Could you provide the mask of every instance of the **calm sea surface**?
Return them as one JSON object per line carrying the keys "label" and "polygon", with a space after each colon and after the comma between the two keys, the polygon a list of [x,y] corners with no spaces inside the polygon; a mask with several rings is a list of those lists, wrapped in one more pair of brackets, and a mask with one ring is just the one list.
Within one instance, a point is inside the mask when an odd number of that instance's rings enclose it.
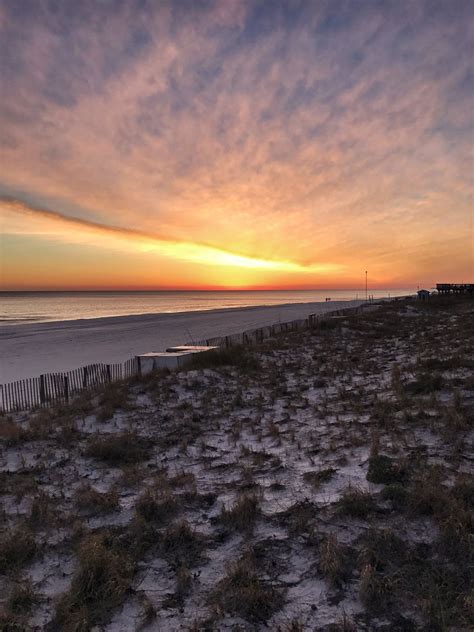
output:
{"label": "calm sea surface", "polygon": [[[292,303],[320,302],[328,298],[335,301],[361,299],[365,298],[365,290],[319,290],[293,291],[219,291],[107,292],[0,292],[0,321],[2,325],[95,318],[156,313],[170,313]],[[376,298],[414,294],[413,288],[394,290],[368,290]]]}

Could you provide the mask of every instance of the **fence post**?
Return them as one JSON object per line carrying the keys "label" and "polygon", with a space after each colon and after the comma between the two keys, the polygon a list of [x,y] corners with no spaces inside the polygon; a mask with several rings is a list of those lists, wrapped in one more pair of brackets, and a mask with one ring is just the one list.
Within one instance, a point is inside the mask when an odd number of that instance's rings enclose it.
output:
{"label": "fence post", "polygon": [[141,358],[139,357],[137,357],[137,373],[140,378],[142,374],[141,363]]}
{"label": "fence post", "polygon": [[67,375],[64,375],[64,391],[65,399],[66,403],[69,403],[69,379]]}
{"label": "fence post", "polygon": [[112,381],[111,378],[111,369],[110,365],[106,365],[106,370],[107,376],[109,383]]}
{"label": "fence post", "polygon": [[86,388],[87,386],[87,381],[88,371],[87,367],[83,367],[83,388]]}
{"label": "fence post", "polygon": [[46,400],[45,389],[45,377],[46,376],[42,375],[40,377],[40,403],[44,404]]}

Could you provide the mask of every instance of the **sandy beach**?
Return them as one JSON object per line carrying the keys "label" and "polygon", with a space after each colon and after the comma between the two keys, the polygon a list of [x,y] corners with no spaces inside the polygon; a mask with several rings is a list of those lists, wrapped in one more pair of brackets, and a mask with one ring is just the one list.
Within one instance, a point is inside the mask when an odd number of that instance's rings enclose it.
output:
{"label": "sandy beach", "polygon": [[155,314],[9,326],[0,327],[0,384],[39,375],[43,373],[67,371],[92,363],[113,363],[122,362],[138,354],[153,351],[163,351],[169,346],[222,335],[231,335],[245,330],[306,317],[312,313],[320,313],[358,305],[362,301],[326,302],[317,302],[297,304],[166,314]]}

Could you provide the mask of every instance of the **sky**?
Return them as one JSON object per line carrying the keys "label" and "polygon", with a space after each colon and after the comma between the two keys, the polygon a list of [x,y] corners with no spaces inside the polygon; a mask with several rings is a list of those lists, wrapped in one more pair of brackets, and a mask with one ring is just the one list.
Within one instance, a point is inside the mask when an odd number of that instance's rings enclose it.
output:
{"label": "sky", "polygon": [[473,101],[474,4],[469,0],[284,0],[93,0],[0,0],[0,142],[1,286],[3,290],[64,289],[363,288],[367,269],[372,288],[430,287],[437,282],[473,282],[473,156],[474,140]]}

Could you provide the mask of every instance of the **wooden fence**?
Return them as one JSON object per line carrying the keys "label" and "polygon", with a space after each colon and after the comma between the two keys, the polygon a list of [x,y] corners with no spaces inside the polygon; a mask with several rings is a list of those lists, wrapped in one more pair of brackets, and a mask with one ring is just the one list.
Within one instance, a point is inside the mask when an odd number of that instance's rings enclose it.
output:
{"label": "wooden fence", "polygon": [[[64,373],[51,373],[6,384],[0,385],[0,411],[7,413],[26,410],[38,407],[50,406],[57,403],[67,403],[75,396],[84,391],[90,391],[104,385],[140,374],[139,366],[137,358],[133,358],[122,364],[94,364]],[[237,345],[246,345],[259,343],[269,338],[284,332],[297,331],[319,326],[322,322],[335,317],[347,316],[362,312],[370,305],[362,305],[357,307],[345,308],[324,313],[312,314],[306,318],[259,328],[227,336],[217,337],[190,343],[194,345],[220,346],[226,348]]]}
{"label": "wooden fence", "polygon": [[279,323],[226,336],[215,337],[195,342],[186,343],[209,346],[217,346],[227,348],[238,345],[256,344],[284,332],[292,332],[318,327],[323,323],[331,319],[358,314],[368,309],[375,308],[376,303],[368,305],[364,304],[356,307],[347,308],[309,315],[306,319],[300,319],[282,323]]}
{"label": "wooden fence", "polygon": [[137,375],[138,367],[136,359],[131,359],[122,364],[93,364],[63,373],[51,373],[0,385],[0,409],[6,413],[31,409],[37,407],[44,407],[59,403],[66,403],[83,391],[92,391],[104,385]]}

